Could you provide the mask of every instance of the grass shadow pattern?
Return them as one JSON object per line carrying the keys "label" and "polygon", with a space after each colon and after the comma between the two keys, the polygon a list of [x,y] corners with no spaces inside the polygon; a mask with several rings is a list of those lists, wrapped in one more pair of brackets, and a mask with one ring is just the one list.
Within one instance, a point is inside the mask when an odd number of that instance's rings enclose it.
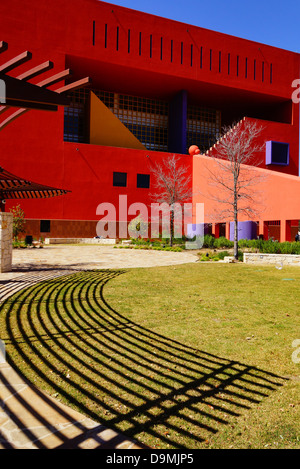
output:
{"label": "grass shadow pattern", "polygon": [[17,293],[2,304],[0,316],[0,329],[7,348],[8,362],[34,384],[96,421],[154,448],[201,448],[218,432],[278,388],[283,383],[283,379],[269,372],[193,348],[158,334],[130,321],[107,303],[104,294],[105,284],[126,272],[119,270],[84,271],[39,283]]}

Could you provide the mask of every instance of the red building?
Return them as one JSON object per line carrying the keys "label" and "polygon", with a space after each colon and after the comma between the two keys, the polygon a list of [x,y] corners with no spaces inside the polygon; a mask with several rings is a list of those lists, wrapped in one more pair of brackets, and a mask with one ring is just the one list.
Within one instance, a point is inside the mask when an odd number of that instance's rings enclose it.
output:
{"label": "red building", "polygon": [[[21,205],[27,215],[27,233],[37,237],[92,237],[96,235],[97,207],[101,202],[109,202],[118,206],[119,195],[127,195],[129,205],[135,202],[149,203],[149,194],[153,187],[150,165],[174,153],[181,155],[182,161],[188,168],[195,184],[199,162],[187,153],[191,144],[198,145],[202,153],[209,157],[223,125],[230,125],[246,117],[262,123],[263,131],[261,137],[266,146],[262,168],[294,176],[295,184],[299,173],[299,104],[292,101],[292,83],[299,75],[299,54],[135,11],[96,0],[51,0],[31,0],[29,8],[20,0],[0,2],[1,38],[9,44],[8,50],[1,55],[1,60],[7,61],[26,50],[33,52],[31,66],[38,65],[49,59],[55,63],[55,70],[49,71],[49,76],[67,69],[72,71],[72,81],[88,75],[92,80],[92,86],[69,93],[73,105],[53,113],[32,110],[1,131],[1,165],[10,172],[41,183],[70,190],[69,194],[54,199],[22,201]],[[295,205],[288,216],[269,207],[268,219],[296,225],[300,216]],[[22,63],[10,73],[16,78],[26,70],[26,63]],[[59,82],[49,88],[55,90],[65,83]],[[281,239],[291,237],[282,228]],[[30,81],[36,85],[40,79],[36,77]],[[287,204],[294,204],[291,193]]]}

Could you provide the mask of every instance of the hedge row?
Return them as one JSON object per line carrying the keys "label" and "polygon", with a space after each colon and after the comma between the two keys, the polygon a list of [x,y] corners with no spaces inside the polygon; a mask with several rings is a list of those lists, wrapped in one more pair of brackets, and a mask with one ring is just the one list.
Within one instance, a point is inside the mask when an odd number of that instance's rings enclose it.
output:
{"label": "hedge row", "polygon": [[171,246],[164,247],[160,246],[140,245],[115,245],[114,248],[123,249],[132,249],[149,250],[168,251],[178,252],[182,252],[182,248],[178,247],[169,247]]}
{"label": "hedge row", "polygon": [[[269,240],[260,240],[262,239],[250,240],[243,239],[238,242],[239,248],[243,249],[247,248],[253,251],[257,251],[263,253],[290,254],[300,254],[300,242],[280,242]],[[205,234],[203,248],[213,248],[217,249],[224,248],[232,248],[234,244],[233,242],[224,237],[216,238],[210,235],[206,235]]]}

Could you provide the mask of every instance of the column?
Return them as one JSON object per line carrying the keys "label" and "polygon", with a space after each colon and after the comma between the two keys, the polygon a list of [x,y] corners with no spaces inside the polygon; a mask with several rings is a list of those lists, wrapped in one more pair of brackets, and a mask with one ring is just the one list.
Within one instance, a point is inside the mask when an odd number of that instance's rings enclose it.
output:
{"label": "column", "polygon": [[226,228],[225,235],[228,240],[230,240],[230,222],[226,222]]}
{"label": "column", "polygon": [[172,152],[182,154],[187,154],[187,140],[186,136],[187,132],[187,91],[183,90],[178,93],[170,103],[169,122],[169,152]]}
{"label": "column", "polygon": [[287,226],[288,222],[285,220],[280,220],[280,242],[284,242],[287,241]]}
{"label": "column", "polygon": [[1,246],[0,253],[0,273],[6,272],[10,272],[12,268],[12,252],[13,230],[13,214],[8,212],[0,212],[0,242]]}

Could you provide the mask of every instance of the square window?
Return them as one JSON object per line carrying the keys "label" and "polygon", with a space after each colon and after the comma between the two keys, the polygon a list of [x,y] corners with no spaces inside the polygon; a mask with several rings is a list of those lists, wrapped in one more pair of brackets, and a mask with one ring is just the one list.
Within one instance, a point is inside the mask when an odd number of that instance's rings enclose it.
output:
{"label": "square window", "polygon": [[149,188],[150,186],[150,175],[148,174],[137,174],[137,188]]}
{"label": "square window", "polygon": [[289,165],[289,144],[287,143],[277,142],[273,141],[270,141],[266,142],[266,165],[274,164],[277,165]]}
{"label": "square window", "polygon": [[127,185],[127,173],[117,172],[113,172],[113,186],[118,187],[126,187]]}
{"label": "square window", "polygon": [[40,232],[43,233],[50,233],[51,227],[51,225],[50,220],[40,220]]}

